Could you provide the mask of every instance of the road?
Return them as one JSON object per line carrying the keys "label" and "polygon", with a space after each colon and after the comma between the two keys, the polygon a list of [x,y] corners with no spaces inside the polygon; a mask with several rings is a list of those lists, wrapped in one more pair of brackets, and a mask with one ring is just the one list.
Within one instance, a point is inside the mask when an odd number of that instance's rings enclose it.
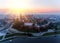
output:
{"label": "road", "polygon": [[9,28],[10,28],[10,27],[12,24],[12,22],[9,23],[8,22],[4,28],[0,30],[0,32],[5,30]]}
{"label": "road", "polygon": [[0,30],[0,36],[4,36],[3,37],[1,40],[5,39],[5,37],[9,28],[11,28],[13,24],[13,22],[10,22],[5,25],[7,26],[2,27],[4,28]]}

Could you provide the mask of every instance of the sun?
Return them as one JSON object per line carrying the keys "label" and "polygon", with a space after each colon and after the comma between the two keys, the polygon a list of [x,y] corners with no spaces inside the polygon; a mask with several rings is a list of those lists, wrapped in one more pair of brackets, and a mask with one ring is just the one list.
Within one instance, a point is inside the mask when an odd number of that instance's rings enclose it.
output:
{"label": "sun", "polygon": [[14,8],[18,8],[22,9],[23,8],[27,8],[28,7],[27,0],[23,1],[25,0],[15,0],[12,2],[12,6],[10,7]]}
{"label": "sun", "polygon": [[18,13],[22,13],[26,11],[27,8],[28,10],[29,6],[29,1],[27,0],[12,0],[11,2],[10,0],[9,7],[11,11],[12,9],[12,12]]}

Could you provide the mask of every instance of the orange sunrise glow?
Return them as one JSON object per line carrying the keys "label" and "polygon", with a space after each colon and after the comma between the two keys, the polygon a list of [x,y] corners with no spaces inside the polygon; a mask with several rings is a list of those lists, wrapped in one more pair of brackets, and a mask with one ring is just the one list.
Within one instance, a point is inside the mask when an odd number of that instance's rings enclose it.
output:
{"label": "orange sunrise glow", "polygon": [[[0,3],[0,6],[2,6],[0,7],[0,12],[2,8],[2,11],[4,11],[4,12],[12,13],[12,14],[20,14],[21,12],[23,14],[27,13],[27,12],[33,12],[33,13],[40,12],[41,13],[41,12],[44,13],[44,12],[56,12],[56,11],[60,11],[60,7],[59,4],[55,5],[53,3],[55,3],[55,2],[51,2],[52,0],[51,1],[48,1],[46,0],[44,1],[42,0],[42,1],[41,0],[6,0],[6,1],[4,1],[4,2],[3,1],[0,1],[0,2],[3,2],[3,3]],[[45,1],[49,2],[49,3],[47,3]],[[59,3],[59,1],[58,2]],[[50,2],[51,2],[51,3]],[[59,7],[58,6],[59,6]]]}

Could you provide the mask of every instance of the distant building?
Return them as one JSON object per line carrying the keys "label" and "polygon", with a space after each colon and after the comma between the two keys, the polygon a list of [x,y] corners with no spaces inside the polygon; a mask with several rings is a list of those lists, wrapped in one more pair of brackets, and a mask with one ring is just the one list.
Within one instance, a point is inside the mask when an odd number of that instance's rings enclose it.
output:
{"label": "distant building", "polygon": [[24,23],[25,26],[32,26],[34,24],[32,23]]}

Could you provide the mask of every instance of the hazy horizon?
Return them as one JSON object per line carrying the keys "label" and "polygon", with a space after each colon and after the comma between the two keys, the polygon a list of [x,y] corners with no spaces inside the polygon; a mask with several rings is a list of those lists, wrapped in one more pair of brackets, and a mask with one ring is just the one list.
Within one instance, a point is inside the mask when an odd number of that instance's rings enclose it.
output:
{"label": "hazy horizon", "polygon": [[27,13],[60,13],[60,0],[0,0],[0,12],[8,14],[17,14],[24,13],[22,14]]}

